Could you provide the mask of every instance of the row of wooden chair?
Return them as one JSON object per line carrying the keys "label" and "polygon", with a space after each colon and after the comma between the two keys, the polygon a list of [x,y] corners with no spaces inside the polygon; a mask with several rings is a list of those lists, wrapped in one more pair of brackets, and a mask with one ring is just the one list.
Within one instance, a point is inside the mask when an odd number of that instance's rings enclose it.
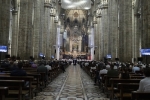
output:
{"label": "row of wooden chair", "polygon": [[[144,78],[145,77],[141,74],[130,73],[130,79],[119,79],[119,76],[112,77],[108,77],[107,74],[101,74],[100,77],[101,77],[99,87],[100,85],[100,87],[107,96],[108,97],[112,100],[114,99],[123,100],[150,100],[150,96],[147,95],[150,95],[150,93],[139,92],[137,91],[139,87],[139,84],[140,80]],[[85,67],[84,69],[86,73],[90,75],[90,67]]]}
{"label": "row of wooden chair", "polygon": [[37,69],[35,68],[25,68],[23,69],[27,72],[27,76],[10,76],[10,71],[2,71],[2,73],[0,73],[0,100],[14,99],[23,100],[24,100],[26,95],[28,95],[29,99],[28,97],[29,100],[33,98],[35,95],[36,97],[37,92],[43,91],[41,90],[44,89],[47,85],[49,83],[55,78],[62,72],[60,68],[59,67],[56,67],[52,68],[52,70],[48,72],[48,79],[46,82],[44,78],[46,74],[44,73],[46,72],[37,72]]}

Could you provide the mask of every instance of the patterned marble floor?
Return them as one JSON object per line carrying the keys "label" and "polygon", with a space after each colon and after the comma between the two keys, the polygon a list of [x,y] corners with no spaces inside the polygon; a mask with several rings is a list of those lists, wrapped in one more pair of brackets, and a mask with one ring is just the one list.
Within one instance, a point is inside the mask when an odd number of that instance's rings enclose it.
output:
{"label": "patterned marble floor", "polygon": [[93,81],[78,65],[76,66],[70,65],[66,70],[66,72],[61,74],[46,87],[43,91],[38,94],[38,96],[34,97],[34,100],[109,100],[100,90],[98,86],[94,86],[94,82]]}

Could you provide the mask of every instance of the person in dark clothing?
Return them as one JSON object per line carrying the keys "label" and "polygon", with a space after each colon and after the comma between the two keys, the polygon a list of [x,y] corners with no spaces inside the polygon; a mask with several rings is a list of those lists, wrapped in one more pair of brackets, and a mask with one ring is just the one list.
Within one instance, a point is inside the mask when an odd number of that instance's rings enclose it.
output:
{"label": "person in dark clothing", "polygon": [[37,68],[37,72],[41,73],[39,72],[45,72],[45,75],[44,80],[47,81],[48,79],[48,71],[46,66],[45,68],[44,62],[40,62],[39,66]]}
{"label": "person in dark clothing", "polygon": [[65,72],[64,63],[62,62],[61,61],[59,65],[63,72],[64,73]]}
{"label": "person in dark clothing", "polygon": [[[100,82],[100,78],[99,74],[100,68],[98,67],[95,68],[97,69],[93,72],[95,73],[94,80],[95,84],[94,85],[98,84],[96,83],[98,82],[99,83]],[[94,64],[95,66],[97,65],[95,64]]]}
{"label": "person in dark clothing", "polygon": [[18,64],[18,68],[17,68],[14,70],[12,70],[10,75],[13,76],[26,76],[27,74],[25,73],[27,72],[22,69],[23,63],[22,62],[18,62],[17,66]]}
{"label": "person in dark clothing", "polygon": [[130,79],[130,76],[127,68],[123,67],[125,68],[122,68],[122,70],[120,74],[119,73],[119,78],[122,79]]}
{"label": "person in dark clothing", "polygon": [[75,58],[73,61],[73,65],[76,65],[77,61]]}
{"label": "person in dark clothing", "polygon": [[118,71],[114,69],[114,65],[111,65],[111,69],[109,71],[108,69],[107,75],[108,77],[112,77],[120,75],[119,74],[119,72]]}

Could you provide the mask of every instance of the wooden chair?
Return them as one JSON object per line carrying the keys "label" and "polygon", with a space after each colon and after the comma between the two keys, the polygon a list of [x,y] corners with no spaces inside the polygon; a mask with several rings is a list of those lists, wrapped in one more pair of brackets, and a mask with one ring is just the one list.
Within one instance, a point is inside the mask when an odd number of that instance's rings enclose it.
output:
{"label": "wooden chair", "polygon": [[[29,96],[31,98],[33,98],[33,91],[32,93],[33,89],[32,85],[33,79],[33,77],[31,76],[16,76],[2,75],[4,76],[0,75],[0,80],[24,80],[26,82],[30,82],[29,83],[27,87],[24,86],[22,89],[22,90],[25,94],[28,90]],[[25,85],[26,83],[23,84]]]}
{"label": "wooden chair", "polygon": [[5,98],[8,94],[8,87],[0,87],[0,100],[5,100]]}
{"label": "wooden chair", "polygon": [[132,100],[150,100],[150,91],[149,93],[145,92],[133,91],[132,92]]}
{"label": "wooden chair", "polygon": [[119,83],[139,83],[141,79],[124,79],[113,78],[111,79],[110,80],[112,90],[111,95],[112,100],[114,98],[114,94],[116,89],[115,90],[115,85],[117,85]]}
{"label": "wooden chair", "polygon": [[22,95],[29,93],[28,92],[27,90],[26,92],[24,91],[23,93],[22,89],[24,86],[24,82],[26,81],[22,80],[0,80],[0,86],[7,87],[9,88],[8,93],[10,95],[18,95],[18,100],[22,100]]}
{"label": "wooden chair", "polygon": [[115,97],[118,98],[120,99],[118,100],[122,100],[126,99],[130,100],[131,98],[131,94],[132,96],[131,92],[137,90],[139,87],[139,83],[118,83],[118,87],[117,87],[119,91],[119,92],[114,94]]}

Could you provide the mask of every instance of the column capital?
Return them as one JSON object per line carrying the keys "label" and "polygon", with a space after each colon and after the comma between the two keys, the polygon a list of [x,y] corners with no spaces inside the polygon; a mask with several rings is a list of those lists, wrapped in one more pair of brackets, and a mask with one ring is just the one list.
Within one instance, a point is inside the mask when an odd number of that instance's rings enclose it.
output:
{"label": "column capital", "polygon": [[96,18],[98,18],[102,17],[102,9],[97,9],[96,14]]}
{"label": "column capital", "polygon": [[108,4],[100,4],[99,8],[102,9],[108,9]]}
{"label": "column capital", "polygon": [[17,10],[13,10],[12,13],[13,15],[17,15],[18,13],[18,11]]}
{"label": "column capital", "polygon": [[52,8],[52,4],[50,3],[44,3],[44,7],[48,8]]}
{"label": "column capital", "polygon": [[54,8],[50,8],[50,16],[55,17],[56,15],[56,10]]}

